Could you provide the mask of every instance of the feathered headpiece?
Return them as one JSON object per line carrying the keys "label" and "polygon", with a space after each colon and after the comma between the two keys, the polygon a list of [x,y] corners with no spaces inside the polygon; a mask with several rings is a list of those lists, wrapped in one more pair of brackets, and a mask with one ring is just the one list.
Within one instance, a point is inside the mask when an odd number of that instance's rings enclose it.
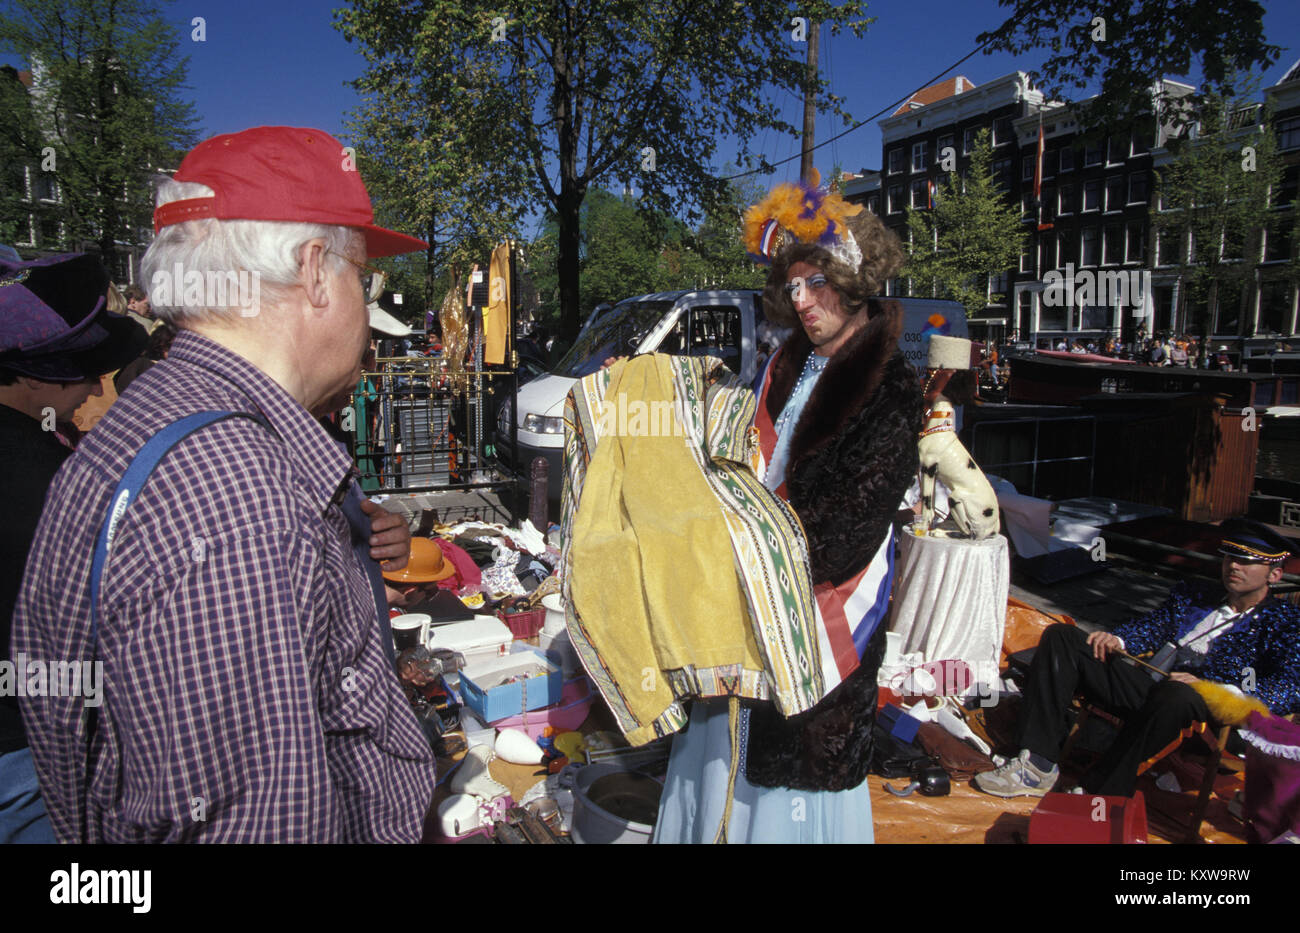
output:
{"label": "feathered headpiece", "polygon": [[818,187],[820,175],[814,170],[811,182],[785,183],[778,185],[761,201],[747,210],[744,217],[744,241],[750,256],[754,261],[769,266],[779,251],[794,241],[824,246],[837,259],[857,272],[862,262],[861,250],[846,223],[846,219],[861,212],[862,206],[848,203],[836,193],[825,191]]}

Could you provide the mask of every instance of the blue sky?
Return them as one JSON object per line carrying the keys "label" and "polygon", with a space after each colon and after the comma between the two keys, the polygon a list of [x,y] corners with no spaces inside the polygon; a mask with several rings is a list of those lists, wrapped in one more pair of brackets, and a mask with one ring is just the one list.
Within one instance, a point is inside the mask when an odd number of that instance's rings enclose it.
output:
{"label": "blue sky", "polygon": [[[182,47],[190,57],[189,79],[203,137],[263,124],[311,125],[342,136],[347,112],[357,105],[357,97],[345,84],[365,67],[361,55],[332,27],[332,11],[343,4],[338,0],[182,0],[166,9],[184,37]],[[822,70],[855,119],[863,119],[910,92],[975,48],[975,35],[1004,21],[1006,11],[993,0],[881,0],[868,4],[868,14],[878,18],[860,41],[848,35],[822,40]],[[1263,76],[1268,84],[1276,81],[1300,55],[1300,5],[1291,0],[1267,0],[1266,39],[1284,48],[1281,60]],[[826,172],[836,163],[849,170],[880,166],[880,132],[874,121],[819,151],[816,164]],[[955,70],[979,84],[1018,69],[1031,70],[1037,60],[980,54]],[[797,153],[797,140],[770,135],[758,141],[771,162]],[[801,103],[784,93],[782,104],[788,123],[801,124]],[[843,129],[843,123],[821,115],[816,126],[819,141]],[[798,176],[798,161],[782,166],[765,184]],[[204,18],[206,36],[203,42],[190,41],[196,15]]]}

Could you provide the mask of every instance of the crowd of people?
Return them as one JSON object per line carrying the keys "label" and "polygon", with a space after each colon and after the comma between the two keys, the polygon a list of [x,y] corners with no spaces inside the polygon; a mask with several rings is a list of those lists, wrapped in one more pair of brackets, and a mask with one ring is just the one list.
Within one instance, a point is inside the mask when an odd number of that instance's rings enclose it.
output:
{"label": "crowd of people", "polygon": [[[145,282],[182,270],[256,274],[260,297],[223,307],[175,286],[165,301],[132,293],[130,316],[108,308],[109,282],[97,259],[83,254],[0,264],[0,470],[12,500],[0,564],[0,655],[29,671],[79,670],[84,678],[40,679],[0,697],[0,841],[122,842],[253,841],[412,842],[420,840],[436,787],[435,758],[396,673],[388,609],[403,599],[383,582],[410,557],[411,529],[361,493],[355,463],[320,420],[346,404],[372,348],[373,258],[426,249],[423,241],[375,226],[370,198],[338,141],[318,130],[265,126],[201,142],[158,189],[154,239],[142,262]],[[771,267],[763,296],[766,317],[793,328],[753,386],[754,422],[738,425],[777,516],[795,516],[806,551],[809,599],[826,618],[838,683],[797,716],[782,717],[771,702],[697,701],[672,750],[656,834],[657,841],[873,841],[868,785],[899,503],[918,470],[917,440],[927,403],[922,378],[899,352],[903,315],[898,302],[874,297],[905,261],[899,241],[874,217],[814,191],[799,191],[789,219],[754,214],[752,250]],[[1205,710],[1190,698],[1199,677],[1227,679],[1242,665],[1257,672],[1260,696],[1277,714],[1300,711],[1300,612],[1268,596],[1289,546],[1268,530],[1247,522],[1224,536],[1223,588],[1174,591],[1162,611],[1111,637],[1051,636],[1032,675],[1022,754],[978,786],[1001,796],[1044,793],[1055,783],[1063,696],[1085,688],[1126,704],[1136,721],[1097,787],[1126,793],[1132,758]],[[1177,644],[1173,679],[1155,691],[1116,671],[1108,653],[1157,647],[1162,639]],[[126,374],[142,358],[116,402],[84,438],[66,437],[59,428],[110,373]],[[802,212],[805,202],[819,204],[815,230]]]}
{"label": "crowd of people", "polygon": [[[1112,336],[1098,340],[1089,338],[1059,339],[1053,346],[1053,350],[1080,355],[1097,355],[1145,365],[1202,368],[1214,371],[1233,372],[1240,368],[1240,361],[1227,344],[1208,346],[1203,354],[1199,338],[1183,334],[1161,334],[1150,338],[1140,331],[1134,342],[1125,346]],[[1289,346],[1279,342],[1277,349],[1280,353],[1289,350]]]}

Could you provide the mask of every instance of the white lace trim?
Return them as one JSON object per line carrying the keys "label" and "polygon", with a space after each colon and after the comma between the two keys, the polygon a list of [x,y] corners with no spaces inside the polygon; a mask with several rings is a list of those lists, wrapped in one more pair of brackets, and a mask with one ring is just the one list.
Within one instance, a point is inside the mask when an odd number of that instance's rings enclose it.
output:
{"label": "white lace trim", "polygon": [[1300,762],[1300,746],[1292,745],[1286,745],[1270,741],[1256,733],[1246,729],[1237,730],[1242,739],[1260,751],[1275,757],[1293,761]]}

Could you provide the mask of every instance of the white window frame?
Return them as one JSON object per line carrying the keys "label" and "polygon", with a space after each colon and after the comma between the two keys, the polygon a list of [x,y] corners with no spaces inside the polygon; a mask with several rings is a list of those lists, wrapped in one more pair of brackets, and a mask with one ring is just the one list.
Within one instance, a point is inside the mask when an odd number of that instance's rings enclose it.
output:
{"label": "white window frame", "polygon": [[927,168],[927,155],[928,141],[923,140],[912,144],[911,159],[911,173],[925,172]]}

